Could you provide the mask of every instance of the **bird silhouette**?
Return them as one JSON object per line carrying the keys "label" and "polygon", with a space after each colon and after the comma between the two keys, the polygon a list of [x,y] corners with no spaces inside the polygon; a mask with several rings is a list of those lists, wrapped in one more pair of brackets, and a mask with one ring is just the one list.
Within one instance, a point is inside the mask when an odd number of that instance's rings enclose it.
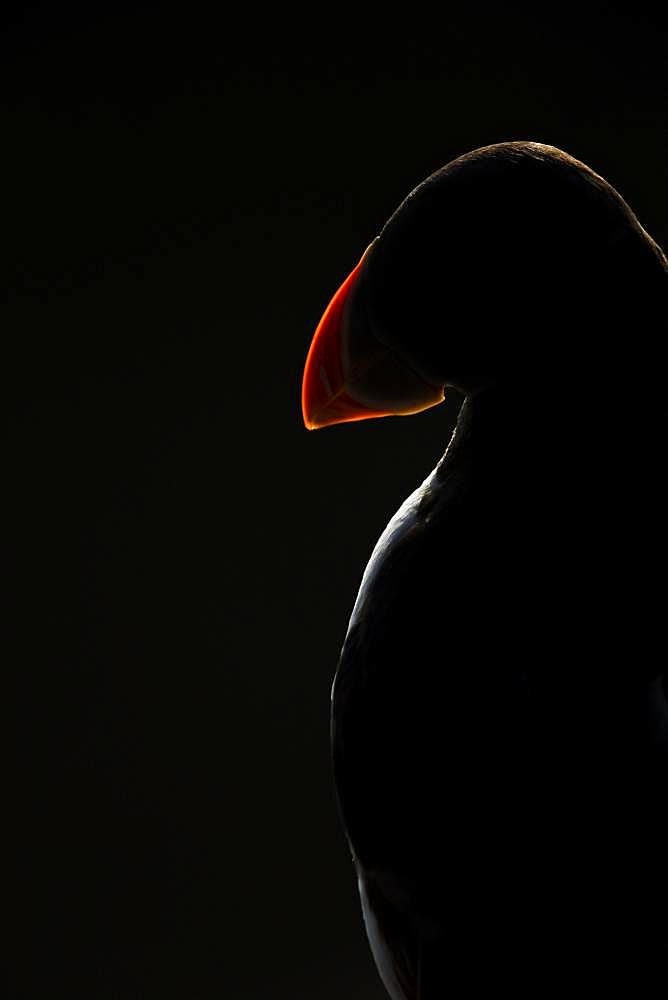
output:
{"label": "bird silhouette", "polygon": [[668,676],[665,651],[666,477],[665,325],[668,267],[665,256],[612,186],[586,165],[551,145],[508,141],[466,153],[425,180],[401,203],[332,300],[314,335],[303,376],[303,414],[308,428],[392,414],[412,414],[439,403],[450,388],[464,396],[455,430],[439,465],[402,505],[382,534],[365,569],[332,689],[332,757],[337,796],[357,875],[365,927],[378,971],[392,1000],[421,1000],[488,995],[491,990],[535,998],[568,994],[654,996],[668,956]]}

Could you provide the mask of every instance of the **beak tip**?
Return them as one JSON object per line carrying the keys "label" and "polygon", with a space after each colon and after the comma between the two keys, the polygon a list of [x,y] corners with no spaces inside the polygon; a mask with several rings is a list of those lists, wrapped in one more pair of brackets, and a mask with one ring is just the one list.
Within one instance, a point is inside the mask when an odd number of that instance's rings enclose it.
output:
{"label": "beak tip", "polygon": [[313,420],[310,407],[307,407],[305,400],[302,397],[302,418],[304,426],[309,431],[317,429],[317,423]]}
{"label": "beak tip", "polygon": [[303,409],[302,414],[303,423],[306,430],[311,431],[318,429],[319,425],[316,420],[313,419],[312,415]]}
{"label": "beak tip", "polygon": [[304,415],[303,422],[306,430],[310,431],[314,431],[319,429],[324,425],[311,417]]}

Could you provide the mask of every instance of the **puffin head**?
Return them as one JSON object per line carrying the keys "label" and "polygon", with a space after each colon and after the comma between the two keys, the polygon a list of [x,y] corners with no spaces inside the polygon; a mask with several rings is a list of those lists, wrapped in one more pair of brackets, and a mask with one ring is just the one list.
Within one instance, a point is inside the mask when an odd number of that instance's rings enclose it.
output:
{"label": "puffin head", "polygon": [[302,389],[303,418],[307,429],[387,415],[415,413],[440,403],[448,386],[470,396],[505,380],[526,389],[573,379],[588,385],[610,376],[640,351],[640,363],[651,366],[652,336],[617,338],[623,324],[637,318],[650,327],[658,296],[665,303],[667,265],[663,254],[614,188],[589,167],[557,148],[535,142],[505,142],[475,150],[447,164],[415,188],[400,205],[335,294],[318,324],[307,356]]}

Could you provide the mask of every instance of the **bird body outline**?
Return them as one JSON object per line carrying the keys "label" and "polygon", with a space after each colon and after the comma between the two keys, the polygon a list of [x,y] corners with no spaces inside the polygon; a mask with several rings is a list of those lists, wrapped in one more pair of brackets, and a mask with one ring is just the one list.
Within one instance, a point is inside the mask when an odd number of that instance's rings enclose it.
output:
{"label": "bird body outline", "polygon": [[[553,985],[580,961],[593,977],[606,958],[620,983],[641,963],[658,968],[659,943],[665,930],[665,878],[658,870],[666,824],[668,716],[665,667],[652,660],[656,628],[648,582],[634,595],[628,581],[648,570],[648,546],[665,544],[659,529],[664,494],[658,466],[663,428],[661,399],[651,398],[646,426],[609,429],[609,395],[599,386],[579,394],[576,416],[564,418],[554,403],[555,379],[533,385],[522,370],[519,393],[509,394],[493,351],[482,376],[447,379],[465,395],[452,441],[435,470],[398,510],[379,539],[363,576],[332,690],[332,754],[339,806],[355,863],[367,934],[378,970],[392,1000],[437,1000],[464,974],[472,994],[504,980],[523,996],[548,991],[541,979],[550,968]],[[346,420],[380,414],[394,392],[401,413],[437,402],[442,348],[430,353],[430,336],[418,330],[417,347],[386,321],[403,272],[393,261],[420,228],[420,198],[440,207],[437,175],[431,192],[409,196],[363,258],[336,332],[346,342],[342,375],[351,347],[377,359],[379,342],[389,361],[374,383],[361,384],[348,372]],[[613,268],[644,287],[629,246],[635,240],[652,295],[665,296],[665,259],[622,201],[620,208],[598,176],[560,151],[533,143],[511,143],[470,154],[483,182],[486,154],[500,174],[539,160],[558,171],[566,163],[565,198],[572,184],[594,189],[596,224],[605,218],[605,257],[595,292],[613,283]],[[421,319],[434,314],[432,253],[405,283],[430,305],[417,308]],[[503,321],[506,332],[517,322],[558,336],[568,311],[533,320],[531,307]],[[322,399],[309,396],[307,365],[304,399],[314,427],[329,422]],[[585,251],[563,271],[582,292],[589,251]],[[599,308],[594,296],[583,304],[583,330]],[[630,457],[641,469],[625,481],[619,474]],[[412,312],[400,298],[393,312],[403,319]],[[540,265],[526,265],[535,283],[541,282]],[[594,351],[584,367],[589,377],[596,372]],[[638,636],[644,625],[652,637],[645,648]],[[405,362],[410,374],[397,376],[396,359]],[[428,224],[432,250],[437,245],[431,214]],[[657,919],[646,910],[657,892]],[[473,370],[464,351],[458,371]],[[541,300],[530,290],[528,306]],[[515,183],[513,198],[525,197]]]}

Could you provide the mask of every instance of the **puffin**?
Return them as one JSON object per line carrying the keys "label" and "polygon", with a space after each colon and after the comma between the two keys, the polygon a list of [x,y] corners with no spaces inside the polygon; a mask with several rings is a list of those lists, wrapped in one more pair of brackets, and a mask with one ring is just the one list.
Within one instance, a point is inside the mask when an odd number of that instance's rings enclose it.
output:
{"label": "puffin", "polygon": [[439,1000],[509,991],[513,996],[654,995],[668,967],[668,681],[665,643],[666,481],[666,402],[664,352],[668,265],[664,254],[614,187],[590,167],[554,145],[514,140],[475,149],[446,164],[408,193],[326,307],[308,350],[302,389],[303,420],[308,430],[392,415],[412,415],[439,404],[450,391],[462,399],[455,428],[436,468],[401,505],[378,540],[364,571],[336,669],[331,700],[331,750],[336,797],[357,880],[364,926],[377,971],[391,1000]]}

